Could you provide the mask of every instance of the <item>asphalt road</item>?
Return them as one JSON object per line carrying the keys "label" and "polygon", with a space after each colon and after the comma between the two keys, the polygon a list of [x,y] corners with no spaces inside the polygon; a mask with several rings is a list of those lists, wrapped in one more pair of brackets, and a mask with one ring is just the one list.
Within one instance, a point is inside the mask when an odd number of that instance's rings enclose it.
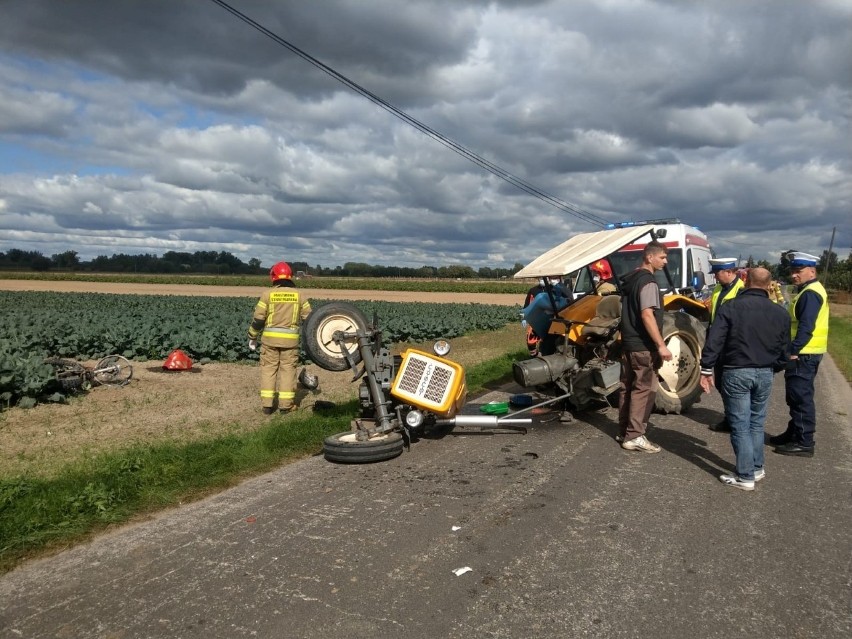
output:
{"label": "asphalt road", "polygon": [[[829,359],[817,379],[820,415],[814,459],[781,457],[767,449],[767,477],[752,494],[724,487],[716,476],[733,468],[729,438],[706,428],[721,417],[721,400],[714,392],[685,416],[652,416],[651,438],[665,449],[658,455],[625,452],[614,442],[615,410],[589,414],[567,426],[544,414],[526,434],[483,435],[469,429],[419,442],[395,460],[363,466],[334,465],[316,457],[281,468],[211,498],[164,513],[151,521],[125,528],[54,557],[28,564],[0,578],[0,637],[16,637],[202,637],[206,639],[244,637],[442,637],[471,639],[483,637],[824,638],[852,637],[852,434],[849,421],[852,391]],[[780,433],[786,420],[782,379],[777,376],[766,431]],[[498,392],[479,401],[504,397]]]}

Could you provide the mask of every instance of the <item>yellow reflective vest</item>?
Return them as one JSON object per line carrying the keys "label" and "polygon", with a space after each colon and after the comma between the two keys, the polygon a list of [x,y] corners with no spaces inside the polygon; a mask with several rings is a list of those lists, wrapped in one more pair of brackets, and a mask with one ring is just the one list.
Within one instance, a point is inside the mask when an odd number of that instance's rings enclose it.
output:
{"label": "yellow reflective vest", "polygon": [[795,314],[796,305],[800,296],[806,291],[813,291],[821,298],[822,304],[818,314],[811,338],[801,350],[799,354],[821,354],[827,352],[829,321],[829,306],[827,302],[827,292],[821,283],[815,280],[801,289],[792,301],[789,307],[789,311],[791,318],[791,337],[794,341],[797,334],[799,321]]}
{"label": "yellow reflective vest", "polygon": [[255,307],[252,320],[248,332],[249,338],[257,340],[262,330],[261,342],[266,346],[281,348],[292,348],[298,346],[301,322],[305,320],[311,311],[309,301],[303,300],[298,289],[287,287],[274,287],[263,292]]}
{"label": "yellow reflective vest", "polygon": [[743,281],[738,277],[729,291],[723,296],[722,295],[723,286],[719,283],[716,284],[712,292],[710,312],[710,323],[712,323],[715,318],[718,306],[734,299],[737,295],[744,287]]}

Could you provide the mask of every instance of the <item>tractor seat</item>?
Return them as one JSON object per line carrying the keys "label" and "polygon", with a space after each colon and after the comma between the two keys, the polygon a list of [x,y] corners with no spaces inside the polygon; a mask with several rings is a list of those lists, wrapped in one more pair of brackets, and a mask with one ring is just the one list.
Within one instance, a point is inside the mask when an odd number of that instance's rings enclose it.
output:
{"label": "tractor seat", "polygon": [[586,336],[607,338],[619,326],[621,311],[621,297],[618,295],[608,295],[603,297],[596,307],[595,316],[584,325],[581,331],[581,335]]}

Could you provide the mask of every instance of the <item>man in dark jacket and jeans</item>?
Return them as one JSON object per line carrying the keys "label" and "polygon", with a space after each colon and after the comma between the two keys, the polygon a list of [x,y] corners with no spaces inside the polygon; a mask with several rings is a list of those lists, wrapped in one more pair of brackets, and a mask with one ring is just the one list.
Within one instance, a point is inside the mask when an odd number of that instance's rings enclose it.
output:
{"label": "man in dark jacket and jeans", "polygon": [[749,272],[746,288],[738,297],[720,308],[710,328],[701,359],[701,387],[708,394],[714,383],[714,368],[721,364],[722,370],[720,391],[724,404],[726,417],[731,427],[731,440],[736,458],[736,474],[722,474],[719,479],[728,486],[748,491],[754,490],[755,482],[764,478],[764,424],[774,373],[785,368],[790,345],[790,317],[784,308],[768,299],[772,275],[765,268],[753,268]]}
{"label": "man in dark jacket and jeans", "polygon": [[647,423],[654,405],[659,382],[657,372],[663,361],[671,360],[672,356],[662,337],[663,309],[663,298],[654,276],[655,272],[663,269],[667,262],[667,247],[653,240],[644,247],[642,265],[622,279],[622,312],[620,326],[622,339],[621,380],[623,387],[619,404],[619,433],[617,440],[625,450],[655,453],[660,451],[660,447],[650,442],[646,436]]}

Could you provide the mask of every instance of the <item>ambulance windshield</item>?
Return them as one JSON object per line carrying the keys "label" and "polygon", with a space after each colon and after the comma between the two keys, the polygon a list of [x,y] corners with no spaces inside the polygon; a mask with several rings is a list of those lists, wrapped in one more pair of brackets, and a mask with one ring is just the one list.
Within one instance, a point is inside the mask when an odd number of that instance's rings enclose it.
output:
{"label": "ambulance windshield", "polygon": [[[618,251],[608,257],[616,277],[620,278],[639,267],[642,261],[642,250]],[[667,254],[668,259],[667,264],[668,268],[676,287],[681,286],[683,258],[682,249],[670,248]],[[592,283],[589,277],[588,269],[584,268],[579,271],[574,293],[584,294],[592,292]],[[661,290],[668,290],[670,287],[664,271],[660,271],[654,274]]]}

